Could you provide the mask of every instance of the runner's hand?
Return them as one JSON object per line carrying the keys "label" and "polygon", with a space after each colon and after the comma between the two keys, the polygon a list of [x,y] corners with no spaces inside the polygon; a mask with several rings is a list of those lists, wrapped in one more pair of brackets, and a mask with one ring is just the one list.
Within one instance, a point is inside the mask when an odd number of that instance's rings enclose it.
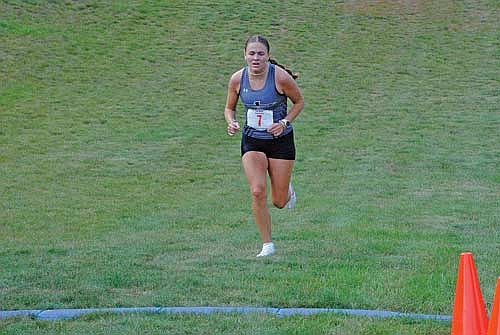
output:
{"label": "runner's hand", "polygon": [[227,131],[229,136],[233,136],[237,133],[236,132],[240,130],[240,126],[238,121],[234,120],[229,123],[228,122]]}
{"label": "runner's hand", "polygon": [[281,135],[284,131],[285,129],[282,124],[283,123],[277,122],[275,123],[273,123],[267,130],[267,132],[272,134],[272,135],[276,137]]}

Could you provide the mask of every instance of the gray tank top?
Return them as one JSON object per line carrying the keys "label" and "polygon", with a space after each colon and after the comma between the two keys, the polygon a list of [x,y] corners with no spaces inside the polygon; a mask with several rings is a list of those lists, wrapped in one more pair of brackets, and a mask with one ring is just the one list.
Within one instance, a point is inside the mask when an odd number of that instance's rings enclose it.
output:
{"label": "gray tank top", "polygon": [[[242,102],[245,107],[245,111],[246,119],[243,134],[254,138],[263,139],[271,139],[276,138],[265,130],[272,124],[279,121],[287,116],[287,96],[278,93],[275,83],[275,65],[269,63],[269,69],[265,84],[263,88],[259,90],[254,90],[251,88],[248,76],[248,67],[244,68],[240,85],[240,90],[239,94]],[[292,131],[291,125],[279,136],[284,136]]]}

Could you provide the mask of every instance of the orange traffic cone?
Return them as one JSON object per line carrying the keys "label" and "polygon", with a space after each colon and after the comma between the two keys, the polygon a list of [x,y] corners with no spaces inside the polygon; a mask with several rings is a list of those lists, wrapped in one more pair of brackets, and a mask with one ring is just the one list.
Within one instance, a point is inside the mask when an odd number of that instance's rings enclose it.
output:
{"label": "orange traffic cone", "polygon": [[488,327],[487,335],[500,335],[500,277],[498,277],[497,281],[496,292],[494,297],[493,304],[490,316]]}
{"label": "orange traffic cone", "polygon": [[460,259],[456,287],[456,292],[452,317],[451,335],[486,335],[488,324],[488,319],[486,310],[472,254],[467,252],[460,255]]}

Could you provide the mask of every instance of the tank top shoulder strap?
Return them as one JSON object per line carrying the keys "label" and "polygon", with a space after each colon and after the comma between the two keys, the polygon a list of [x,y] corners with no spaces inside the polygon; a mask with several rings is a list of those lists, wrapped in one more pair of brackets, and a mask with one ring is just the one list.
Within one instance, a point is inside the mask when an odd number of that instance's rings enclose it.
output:
{"label": "tank top shoulder strap", "polygon": [[270,63],[269,66],[269,71],[266,80],[266,86],[270,84],[274,86],[275,86],[275,65]]}
{"label": "tank top shoulder strap", "polygon": [[249,86],[249,83],[247,67],[244,67],[242,73],[242,75],[240,81],[240,91],[239,91],[241,94],[242,89],[247,88],[248,90]]}

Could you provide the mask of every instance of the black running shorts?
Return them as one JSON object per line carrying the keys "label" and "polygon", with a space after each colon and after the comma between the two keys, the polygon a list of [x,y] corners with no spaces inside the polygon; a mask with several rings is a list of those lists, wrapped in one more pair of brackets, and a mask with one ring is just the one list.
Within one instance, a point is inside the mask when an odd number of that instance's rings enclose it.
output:
{"label": "black running shorts", "polygon": [[289,160],[295,160],[295,148],[293,131],[288,134],[284,136],[272,139],[258,139],[250,137],[244,134],[242,135],[241,148],[241,152],[242,156],[247,152],[251,151],[255,151],[262,152],[269,158]]}

